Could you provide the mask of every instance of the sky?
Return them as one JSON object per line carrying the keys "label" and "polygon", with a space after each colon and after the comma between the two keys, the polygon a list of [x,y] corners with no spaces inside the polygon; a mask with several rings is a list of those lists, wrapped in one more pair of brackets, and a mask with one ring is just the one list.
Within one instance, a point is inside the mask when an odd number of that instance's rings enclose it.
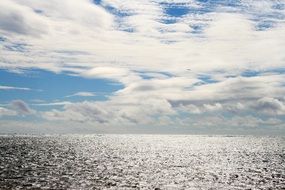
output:
{"label": "sky", "polygon": [[33,0],[0,0],[0,133],[153,133],[200,134],[285,135],[285,0],[112,0],[51,0],[47,1]]}

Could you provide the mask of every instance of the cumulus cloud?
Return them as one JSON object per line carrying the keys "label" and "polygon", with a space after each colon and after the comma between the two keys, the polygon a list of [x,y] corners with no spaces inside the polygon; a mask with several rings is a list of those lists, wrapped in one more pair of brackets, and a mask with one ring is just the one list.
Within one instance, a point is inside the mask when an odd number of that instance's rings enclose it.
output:
{"label": "cumulus cloud", "polygon": [[[141,78],[127,84],[123,89],[118,91],[106,101],[100,102],[87,101],[82,103],[72,103],[64,106],[64,110],[59,109],[41,113],[43,117],[50,120],[64,120],[80,122],[92,122],[100,124],[113,125],[124,124],[155,125],[159,123],[165,123],[167,116],[177,120],[177,124],[185,125],[185,123],[193,123],[193,126],[198,126],[199,122],[184,121],[179,113],[183,113],[184,116],[190,114],[199,115],[200,120],[204,120],[202,117],[205,113],[213,115],[214,120],[209,120],[204,126],[212,125],[217,126],[223,122],[227,123],[231,126],[237,126],[239,125],[251,127],[265,124],[265,120],[249,116],[246,116],[249,122],[244,122],[245,115],[252,112],[256,113],[256,107],[252,107],[255,102],[259,102],[261,98],[274,92],[276,97],[282,97],[284,90],[278,88],[282,83],[280,76],[267,76],[230,78],[212,84],[204,83],[194,86],[200,80],[175,77],[156,79],[157,78],[145,80]],[[226,113],[237,117],[227,118],[214,116]],[[263,84],[265,79],[268,84]],[[160,118],[164,115],[164,119]],[[271,89],[269,93],[268,89]]]}
{"label": "cumulus cloud", "polygon": [[7,116],[13,116],[22,115],[22,116],[26,115],[30,115],[36,113],[36,111],[30,108],[27,103],[21,100],[13,100],[7,105],[9,106],[4,107],[0,107],[0,117]]}
{"label": "cumulus cloud", "polygon": [[138,101],[135,99],[125,100],[121,99],[121,101],[115,100],[116,99],[105,102],[101,102],[87,101],[65,105],[63,111],[54,109],[46,112],[42,112],[42,117],[49,120],[62,120],[80,122],[92,122],[100,124],[108,125],[129,124],[137,124],[141,125],[146,124],[153,124],[158,119],[156,118],[162,114],[166,116],[175,114],[175,112],[167,101],[156,98],[142,100]]}
{"label": "cumulus cloud", "polygon": [[190,103],[194,101],[222,101],[233,100],[231,101],[238,100],[247,100],[258,99],[263,97],[270,96],[273,94],[277,97],[283,97],[285,90],[282,86],[283,85],[284,75],[260,75],[262,76],[246,77],[228,77],[224,78],[220,81],[212,83],[207,83],[196,85],[188,91],[183,91],[183,97],[180,93],[180,100],[173,100],[173,104],[185,104]]}
{"label": "cumulus cloud", "polygon": [[31,0],[15,0],[14,2],[23,6],[31,8],[33,11],[38,12],[38,16],[44,17],[48,17],[50,22],[55,21],[52,19],[58,19],[62,21],[70,22],[71,21],[78,24],[78,26],[92,27],[92,29],[97,28],[106,28],[111,27],[112,23],[113,16],[104,9],[92,3],[92,1],[86,0],[79,1],[75,0],[62,0],[60,1],[56,0],[52,0],[48,2],[42,2]]}
{"label": "cumulus cloud", "polygon": [[9,107],[13,110],[17,112],[18,114],[23,115],[27,115],[35,113],[35,111],[29,107],[27,103],[21,100],[14,100],[10,103]]}
{"label": "cumulus cloud", "polygon": [[272,115],[285,115],[285,104],[284,102],[277,99],[275,98],[265,97],[260,99],[259,99],[253,107],[256,112],[259,112]]}
{"label": "cumulus cloud", "polygon": [[179,105],[177,106],[179,111],[181,111],[193,114],[199,114],[203,113],[203,111],[200,107],[200,106],[195,105],[191,104],[186,104],[188,105]]}
{"label": "cumulus cloud", "polygon": [[39,36],[47,31],[48,27],[44,19],[43,19],[34,12],[31,8],[17,4],[14,1],[4,0],[0,2],[0,7],[1,5],[2,9],[0,13],[0,29],[4,31],[4,32],[8,34],[10,32],[26,35]]}
{"label": "cumulus cloud", "polygon": [[223,108],[221,104],[220,103],[217,103],[213,104],[204,104],[204,108],[207,110],[212,111],[218,111],[222,109]]}
{"label": "cumulus cloud", "polygon": [[47,119],[50,120],[64,120],[68,121],[85,122],[92,122],[104,123],[108,122],[108,118],[111,118],[111,113],[108,113],[104,108],[92,103],[86,101],[81,103],[68,104],[64,106],[64,111],[55,110],[47,111],[49,112],[44,112],[42,116]]}

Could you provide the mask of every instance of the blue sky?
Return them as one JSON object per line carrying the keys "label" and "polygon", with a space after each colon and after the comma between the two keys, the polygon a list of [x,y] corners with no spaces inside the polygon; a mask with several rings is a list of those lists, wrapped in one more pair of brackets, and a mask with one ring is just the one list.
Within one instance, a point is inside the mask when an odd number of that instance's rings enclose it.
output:
{"label": "blue sky", "polygon": [[[69,75],[65,73],[54,73],[49,71],[39,70],[30,70],[20,74],[18,73],[12,73],[6,70],[0,70],[1,78],[1,82],[7,86],[13,86],[27,88],[31,90],[4,90],[1,93],[1,97],[2,103],[6,102],[7,103],[15,99],[21,99],[25,101],[30,102],[41,100],[45,102],[68,100],[78,101],[86,99],[99,100],[106,100],[108,95],[113,92],[118,90],[122,88],[120,84],[109,80],[99,79],[92,79],[84,78],[76,76]],[[82,96],[73,96],[79,92],[90,92],[94,94],[94,96],[91,96],[82,98]]]}
{"label": "blue sky", "polygon": [[130,0],[120,1],[102,0],[98,1],[84,0],[54,0],[46,2],[34,0],[2,0],[0,18],[0,128],[2,133],[89,133],[93,132],[120,133],[164,133],[273,134],[284,134],[285,124],[285,53],[285,0],[238,1],[224,0],[159,0],[151,1],[147,0],[137,1]]}

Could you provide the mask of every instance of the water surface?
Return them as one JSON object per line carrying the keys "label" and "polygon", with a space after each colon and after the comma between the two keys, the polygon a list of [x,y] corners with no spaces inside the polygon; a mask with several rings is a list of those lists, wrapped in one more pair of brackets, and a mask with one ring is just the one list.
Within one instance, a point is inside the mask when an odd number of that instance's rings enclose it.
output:
{"label": "water surface", "polygon": [[0,136],[0,189],[285,189],[285,141],[283,137],[223,136],[163,135],[75,135],[71,136]]}

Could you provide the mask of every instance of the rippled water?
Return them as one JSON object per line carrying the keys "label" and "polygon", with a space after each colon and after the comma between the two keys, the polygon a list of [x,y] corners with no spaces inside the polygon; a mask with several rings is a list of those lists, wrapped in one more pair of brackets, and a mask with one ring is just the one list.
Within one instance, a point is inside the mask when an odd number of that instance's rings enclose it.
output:
{"label": "rippled water", "polygon": [[285,189],[285,139],[281,137],[241,137],[207,136],[155,135],[90,135],[88,136],[36,136],[0,137],[0,189]]}

